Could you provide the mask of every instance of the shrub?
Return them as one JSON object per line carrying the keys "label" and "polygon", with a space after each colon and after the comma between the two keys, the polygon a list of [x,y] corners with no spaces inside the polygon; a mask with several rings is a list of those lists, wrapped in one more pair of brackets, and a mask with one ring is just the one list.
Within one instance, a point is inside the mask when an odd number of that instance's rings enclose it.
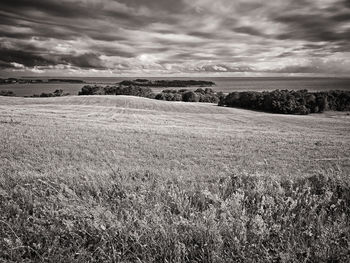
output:
{"label": "shrub", "polygon": [[183,97],[181,93],[175,93],[173,99],[175,101],[182,101],[183,99]]}
{"label": "shrub", "polygon": [[79,95],[101,95],[101,87],[99,86],[93,85],[95,86],[86,85],[84,86],[83,86],[81,90],[78,94]]}
{"label": "shrub", "polygon": [[142,87],[130,85],[131,86],[122,86],[116,87],[116,95],[127,95],[143,97],[154,98],[155,95],[154,94],[151,89],[152,88],[146,87]]}
{"label": "shrub", "polygon": [[199,88],[195,90],[195,93],[203,95],[206,94],[204,89],[200,88]]}
{"label": "shrub", "polygon": [[211,94],[215,92],[210,88],[206,88],[205,90],[205,94]]}
{"label": "shrub", "polygon": [[0,96],[15,96],[14,92],[13,91],[5,90],[1,90],[0,92]]}
{"label": "shrub", "polygon": [[214,103],[218,103],[219,101],[219,97],[215,95],[211,94],[206,94],[202,95],[201,93],[199,101],[201,102]]}
{"label": "shrub", "polygon": [[58,96],[62,96],[66,94],[64,94],[62,89],[56,89],[53,93],[53,95],[57,97]]}
{"label": "shrub", "polygon": [[36,94],[30,97],[54,97],[67,96],[70,94],[68,93],[63,93],[63,90],[61,89],[56,89],[54,92],[50,93],[41,93],[40,95],[36,95]]}
{"label": "shrub", "polygon": [[158,94],[155,96],[155,99],[160,100],[166,100],[166,98],[165,93],[162,92]]}
{"label": "shrub", "polygon": [[199,95],[198,95],[194,92],[192,91],[188,91],[184,93],[182,97],[183,99],[183,101],[188,102],[199,102],[199,97],[200,99]]}

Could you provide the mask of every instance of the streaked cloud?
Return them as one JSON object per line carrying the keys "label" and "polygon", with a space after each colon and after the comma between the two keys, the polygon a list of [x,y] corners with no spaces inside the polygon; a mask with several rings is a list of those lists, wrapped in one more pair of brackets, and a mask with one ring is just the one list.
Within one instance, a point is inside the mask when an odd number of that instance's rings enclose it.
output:
{"label": "streaked cloud", "polygon": [[9,74],[20,75],[40,74],[45,75],[88,75],[92,74],[109,76],[128,75],[184,75],[188,74],[225,75],[256,74],[267,75],[276,74],[337,75],[342,76],[350,74],[350,5],[348,0],[279,0],[271,1],[249,0],[184,0],[180,1],[166,0],[17,0],[2,0],[0,4],[0,72],[5,76]]}

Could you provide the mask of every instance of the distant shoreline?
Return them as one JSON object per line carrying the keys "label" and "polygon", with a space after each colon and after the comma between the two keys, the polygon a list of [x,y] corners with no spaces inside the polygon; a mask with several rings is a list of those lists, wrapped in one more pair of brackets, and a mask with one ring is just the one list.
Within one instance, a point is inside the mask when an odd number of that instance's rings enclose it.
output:
{"label": "distant shoreline", "polygon": [[[272,91],[277,89],[284,90],[301,90],[306,89],[310,91],[350,90],[350,78],[330,78],[290,77],[286,78],[276,77],[255,77],[251,78],[245,77],[224,78],[218,77],[213,77],[209,78],[197,78],[201,80],[214,82],[216,85],[210,87],[216,92],[221,92],[225,93],[247,91]],[[46,82],[34,82],[36,81],[21,83],[5,83],[0,86],[0,90],[7,91],[11,91],[19,97],[31,96],[35,94],[48,93],[54,92],[57,89],[62,89],[64,93],[68,93],[71,95],[78,95],[78,93],[84,85],[108,85],[112,86],[126,80],[136,80],[132,78],[117,77],[113,78],[106,77],[96,78],[92,77],[84,78],[70,78],[66,77],[64,80],[72,79],[81,81],[69,82],[58,81]],[[161,80],[190,80],[195,78],[155,78],[148,78],[152,81]],[[160,86],[152,86],[151,84],[153,92],[158,93],[168,87]],[[185,88],[194,90],[199,86],[191,86]],[[59,79],[57,78],[42,78],[42,80],[55,79]],[[29,80],[36,80],[37,78],[26,79]],[[173,87],[177,89],[182,87]]]}
{"label": "distant shoreline", "polygon": [[[11,78],[24,79],[41,79],[45,80],[50,79],[73,79],[71,80],[80,79],[124,79],[128,80],[145,78],[146,79],[221,79],[219,78],[228,79],[350,79],[350,77],[346,76],[238,76],[191,76],[193,77],[187,76],[149,76],[145,77],[139,76],[121,76],[109,77],[103,76],[99,77],[89,76],[78,76],[74,77],[74,76],[68,78],[63,76],[39,76],[41,77],[35,76],[22,76],[18,77],[13,77]],[[1,77],[0,75],[0,79],[9,78],[5,76]]]}
{"label": "distant shoreline", "polygon": [[53,83],[68,83],[85,84],[85,81],[78,79],[50,78],[51,79],[37,78],[30,79],[22,78],[4,78],[6,79],[0,78],[0,84],[17,84],[15,83],[22,84],[37,84],[44,83],[42,84]]}

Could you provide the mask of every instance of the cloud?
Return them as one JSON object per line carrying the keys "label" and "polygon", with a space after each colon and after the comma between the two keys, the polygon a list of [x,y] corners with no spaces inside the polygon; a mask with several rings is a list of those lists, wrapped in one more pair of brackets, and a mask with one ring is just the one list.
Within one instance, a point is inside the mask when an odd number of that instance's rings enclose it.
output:
{"label": "cloud", "polygon": [[20,50],[12,49],[1,47],[0,52],[0,57],[3,62],[11,64],[11,63],[15,63],[24,65],[28,67],[41,66],[46,66],[51,64],[55,62],[51,60],[49,60],[40,55],[38,55],[33,52]]}
{"label": "cloud", "polygon": [[218,0],[214,2],[210,0],[151,0],[39,0],[35,1],[23,0],[1,0],[0,8],[0,74],[22,71],[60,74],[118,74],[176,74],[201,72],[210,74],[245,73],[274,73],[279,74],[302,73],[311,74],[323,73],[348,75],[350,68],[344,59],[349,59],[350,43],[350,5],[348,0],[277,0],[273,1],[247,0]]}
{"label": "cloud", "polygon": [[[286,32],[279,35],[278,36],[279,39],[298,39],[316,42],[329,41],[350,40],[350,28],[346,28],[342,31],[340,23],[346,21],[346,20],[343,14],[330,17],[320,14],[314,14],[310,15],[306,14],[288,14],[290,15],[285,15],[274,18],[275,21],[286,24],[287,28]],[[347,20],[350,22],[350,15]]]}
{"label": "cloud", "polygon": [[93,10],[100,9],[102,5],[102,1],[85,1],[55,0],[38,0],[34,1],[22,0],[1,0],[1,10],[13,13],[31,14],[40,13],[50,16],[54,16],[77,17],[85,17],[86,15],[90,15],[94,16],[98,14]]}
{"label": "cloud", "polygon": [[102,69],[106,69],[106,68],[103,64],[103,62],[97,54],[93,53],[87,53],[82,55],[74,56],[68,56],[60,58],[61,64],[64,64],[61,62],[65,62],[67,64],[72,65],[79,68],[89,68]]}

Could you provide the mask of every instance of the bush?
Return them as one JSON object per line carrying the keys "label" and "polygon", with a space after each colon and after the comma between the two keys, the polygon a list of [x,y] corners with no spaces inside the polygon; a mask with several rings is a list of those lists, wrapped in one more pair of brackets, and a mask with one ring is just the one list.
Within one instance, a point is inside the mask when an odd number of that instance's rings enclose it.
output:
{"label": "bush", "polygon": [[205,95],[200,95],[199,101],[202,102],[213,103],[217,103],[219,102],[219,98],[218,96],[214,96],[211,94],[203,94]]}
{"label": "bush", "polygon": [[162,92],[162,93],[157,94],[155,97],[155,99],[160,100],[166,100],[165,93]]}
{"label": "bush", "polygon": [[204,92],[206,91],[201,88],[199,88],[195,90],[195,93],[203,95],[207,93]]}
{"label": "bush", "polygon": [[52,93],[41,93],[40,95],[36,95],[36,94],[30,97],[54,97],[67,96],[70,94],[68,93],[63,93],[63,90],[62,89],[58,89],[56,90]]}
{"label": "bush", "polygon": [[0,96],[15,96],[14,92],[13,91],[5,90],[1,90],[0,92]]}
{"label": "bush", "polygon": [[79,95],[102,95],[101,92],[101,87],[99,86],[94,85],[96,86],[94,86],[87,85],[83,86],[81,90],[78,94]]}
{"label": "bush", "polygon": [[199,102],[199,97],[200,99],[199,94],[198,96],[195,92],[191,91],[188,91],[184,93],[182,97],[183,97],[183,101],[188,102]]}
{"label": "bush", "polygon": [[53,93],[53,95],[57,97],[58,96],[62,96],[66,95],[64,94],[62,89],[56,89]]}
{"label": "bush", "polygon": [[130,86],[122,86],[116,87],[116,95],[124,95],[137,96],[141,97],[154,98],[155,96],[151,89],[152,88],[146,87],[132,86],[132,85]]}

